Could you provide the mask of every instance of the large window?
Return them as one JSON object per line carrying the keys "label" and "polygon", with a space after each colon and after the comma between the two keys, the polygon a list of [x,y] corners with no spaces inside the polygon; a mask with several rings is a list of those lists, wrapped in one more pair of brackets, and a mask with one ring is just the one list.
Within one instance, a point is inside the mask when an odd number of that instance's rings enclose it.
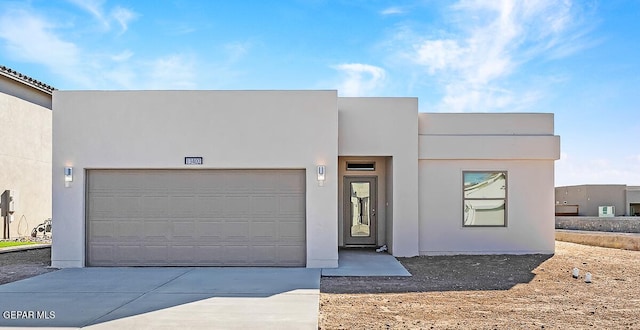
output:
{"label": "large window", "polygon": [[493,226],[504,227],[507,223],[506,215],[507,205],[507,173],[503,171],[463,171],[463,206],[464,210],[463,214],[463,226]]}

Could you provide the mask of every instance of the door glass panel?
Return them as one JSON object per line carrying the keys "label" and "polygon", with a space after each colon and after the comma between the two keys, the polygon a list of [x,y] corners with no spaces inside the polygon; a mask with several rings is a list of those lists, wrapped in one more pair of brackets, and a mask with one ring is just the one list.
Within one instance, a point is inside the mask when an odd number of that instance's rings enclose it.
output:
{"label": "door glass panel", "polygon": [[350,228],[352,237],[366,237],[370,236],[371,217],[370,216],[370,182],[351,182],[351,224]]}

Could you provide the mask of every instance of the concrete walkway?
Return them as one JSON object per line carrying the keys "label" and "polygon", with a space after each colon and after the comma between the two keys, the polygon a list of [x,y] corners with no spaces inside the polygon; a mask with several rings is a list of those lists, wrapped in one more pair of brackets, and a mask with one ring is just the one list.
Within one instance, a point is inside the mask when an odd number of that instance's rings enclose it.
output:
{"label": "concrete walkway", "polygon": [[332,277],[333,276],[412,276],[397,259],[386,252],[378,253],[371,249],[359,249],[343,249],[339,250],[339,268],[328,268],[322,269],[322,276]]}
{"label": "concrete walkway", "polygon": [[47,327],[145,329],[187,329],[191,328],[242,329],[252,328],[269,329],[318,329],[320,269],[289,268],[77,268],[64,269],[0,286],[0,327]]}

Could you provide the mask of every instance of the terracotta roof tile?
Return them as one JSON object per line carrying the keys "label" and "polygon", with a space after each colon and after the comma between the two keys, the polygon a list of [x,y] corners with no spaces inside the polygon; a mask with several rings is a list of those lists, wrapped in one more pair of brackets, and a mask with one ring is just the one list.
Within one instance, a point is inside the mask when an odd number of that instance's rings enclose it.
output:
{"label": "terracotta roof tile", "polygon": [[0,65],[0,74],[18,81],[49,94],[50,94],[56,89],[49,85],[44,83],[25,75],[20,73],[5,66]]}

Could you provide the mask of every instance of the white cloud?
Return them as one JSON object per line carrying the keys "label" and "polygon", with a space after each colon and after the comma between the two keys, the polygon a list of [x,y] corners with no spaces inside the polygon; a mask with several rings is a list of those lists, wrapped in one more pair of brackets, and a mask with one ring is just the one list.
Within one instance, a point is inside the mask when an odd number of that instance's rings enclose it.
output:
{"label": "white cloud", "polygon": [[388,7],[381,11],[380,12],[381,15],[395,15],[404,14],[405,12],[405,10],[399,7]]}
{"label": "white cloud", "polygon": [[103,24],[108,27],[108,22],[104,16],[102,7],[104,3],[104,0],[67,0],[72,3],[88,12],[97,19]]}
{"label": "white cloud", "polygon": [[23,10],[7,10],[0,18],[0,39],[4,41],[5,48],[9,55],[21,61],[43,64],[53,72],[57,74],[75,81],[87,81],[78,70],[81,66],[81,50],[73,43],[63,39],[56,34],[54,24],[39,16]]}
{"label": "white cloud", "polygon": [[115,6],[108,15],[104,8],[105,0],[66,0],[91,14],[106,30],[110,29],[112,20],[114,21],[121,27],[120,33],[125,32],[128,28],[128,24],[138,16],[136,13],[129,9],[119,6]]}
{"label": "white cloud", "polygon": [[100,77],[100,79],[105,86],[110,86],[109,89],[114,88],[111,86],[118,86],[119,89],[140,89],[140,85],[139,81],[143,78],[138,75],[138,72],[127,63],[123,63],[121,64],[117,64],[113,66],[108,67],[108,69],[102,69],[97,72]]}
{"label": "white cloud", "polygon": [[196,88],[195,80],[197,69],[194,60],[188,56],[180,54],[175,54],[153,60],[152,62],[148,63],[149,73],[147,88],[152,89],[192,89]]}
{"label": "white cloud", "polygon": [[25,11],[17,11],[6,12],[0,18],[0,38],[4,39],[10,52],[13,56],[32,61],[34,60],[45,61],[51,66],[58,65],[66,66],[77,62],[78,49],[73,43],[65,41],[60,38],[53,33],[53,25],[41,18],[30,14]]}
{"label": "white cloud", "polygon": [[248,53],[252,46],[251,42],[233,42],[225,45],[224,44],[224,48],[227,54],[228,58],[228,62],[232,63],[237,61],[244,57]]}
{"label": "white cloud", "polygon": [[134,54],[133,52],[129,50],[126,50],[118,54],[111,55],[110,58],[115,62],[121,62],[129,60]]}
{"label": "white cloud", "polygon": [[442,98],[437,106],[438,110],[451,111],[491,111],[516,108],[535,100],[541,96],[539,91],[531,91],[521,92],[510,86],[509,81],[527,62],[540,57],[556,57],[567,56],[587,46],[583,39],[586,32],[579,32],[577,26],[583,27],[580,9],[569,0],[562,1],[470,0],[463,0],[448,8],[447,12],[451,25],[459,27],[458,31],[437,32],[437,28],[428,32],[429,36],[420,36],[414,31],[404,27],[397,33],[396,41],[405,44],[401,57],[423,68],[428,76],[435,78],[442,89]]}
{"label": "white cloud", "polygon": [[454,40],[427,40],[416,46],[416,56],[414,60],[419,64],[426,66],[430,74],[434,74],[439,71],[456,68],[460,65],[463,58],[469,50],[463,48]]}
{"label": "white cloud", "polygon": [[381,86],[385,79],[386,74],[384,69],[372,65],[357,63],[348,63],[334,66],[333,68],[342,72],[345,76],[344,80],[339,84],[338,91],[342,96],[364,96],[370,94]]}
{"label": "white cloud", "polygon": [[190,24],[186,23],[180,23],[179,25],[173,26],[168,30],[168,34],[173,35],[185,35],[193,33],[197,31],[198,29]]}
{"label": "white cloud", "polygon": [[[156,57],[146,58],[134,57],[134,53],[128,49],[107,53],[87,47],[81,47],[73,41],[61,36],[71,27],[64,23],[56,23],[55,17],[49,17],[27,6],[17,7],[3,7],[0,13],[0,47],[3,52],[17,61],[42,65],[57,77],[56,81],[46,81],[56,87],[67,89],[119,89],[192,89],[196,87],[198,65],[195,57],[182,54],[161,54]],[[82,1],[87,11],[94,12],[96,17],[100,17],[100,1]],[[128,20],[125,14],[123,21]]]}
{"label": "white cloud", "polygon": [[121,33],[127,31],[129,22],[136,18],[137,14],[130,10],[119,6],[116,6],[111,12],[111,17],[117,21],[121,28]]}

